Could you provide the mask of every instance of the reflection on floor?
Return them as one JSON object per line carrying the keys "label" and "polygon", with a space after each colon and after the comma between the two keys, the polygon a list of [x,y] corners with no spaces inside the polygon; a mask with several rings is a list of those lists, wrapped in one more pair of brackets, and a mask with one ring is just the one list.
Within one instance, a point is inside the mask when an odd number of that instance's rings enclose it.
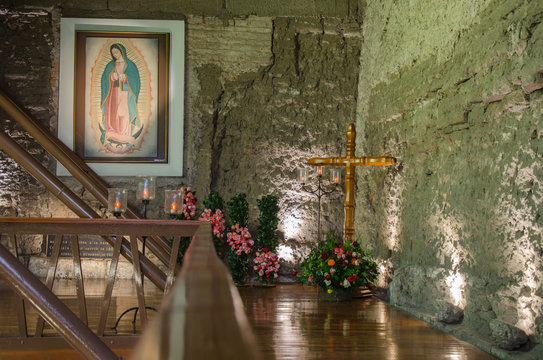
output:
{"label": "reflection on floor", "polygon": [[298,285],[280,285],[274,288],[259,288],[243,287],[239,289],[249,318],[266,359],[383,359],[388,360],[411,359],[445,359],[464,360],[471,359],[494,359],[494,357],[469,344],[442,332],[398,309],[389,305],[374,297],[338,303],[319,301],[316,288]]}
{"label": "reflection on floor", "polygon": [[[247,314],[265,359],[379,359],[390,360],[413,359],[452,359],[457,360],[494,359],[492,356],[467,343],[439,331],[398,309],[390,306],[376,298],[355,299],[351,302],[333,303],[319,300],[316,289],[300,285],[279,285],[269,288],[247,286],[238,288]],[[108,318],[108,329],[112,327],[120,314],[137,303],[134,287],[131,281],[117,281],[114,292],[114,302]],[[12,291],[0,282],[0,336],[14,336],[17,332]],[[99,297],[105,289],[105,282],[98,280],[85,281],[90,327],[96,329],[101,302]],[[0,350],[0,359],[81,359],[73,350],[60,350],[43,352],[29,351],[10,353]],[[54,289],[76,312],[74,284],[69,281],[59,281]],[[133,325],[133,312],[121,319],[117,330],[118,334],[133,334],[140,331],[139,316]],[[147,305],[159,307],[163,294],[151,284],[146,283]],[[37,314],[27,304],[29,334],[33,334]],[[129,356],[131,349],[115,349],[116,353],[124,358]],[[149,310],[148,315],[152,320],[153,312]],[[108,330],[110,334],[116,331]]]}

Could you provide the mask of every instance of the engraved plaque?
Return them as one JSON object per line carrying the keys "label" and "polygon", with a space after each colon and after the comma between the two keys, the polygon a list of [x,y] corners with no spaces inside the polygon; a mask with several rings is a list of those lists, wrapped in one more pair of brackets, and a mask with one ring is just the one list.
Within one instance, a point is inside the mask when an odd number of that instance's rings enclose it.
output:
{"label": "engraved plaque", "polygon": [[[111,258],[113,251],[113,247],[102,238],[98,236],[80,235],[78,237],[79,241],[80,257],[85,258]],[[60,252],[60,257],[72,257],[72,249],[69,235],[62,235],[62,242]],[[43,243],[45,248],[44,251],[49,258],[52,254],[53,246],[56,240],[56,235],[46,235],[46,239]]]}

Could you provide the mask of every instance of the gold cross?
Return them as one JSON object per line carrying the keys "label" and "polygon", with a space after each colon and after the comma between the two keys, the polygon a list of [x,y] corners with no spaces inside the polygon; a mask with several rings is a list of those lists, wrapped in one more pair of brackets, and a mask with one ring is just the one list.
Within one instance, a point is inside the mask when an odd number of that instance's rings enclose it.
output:
{"label": "gold cross", "polygon": [[307,164],[317,166],[345,166],[345,196],[344,205],[345,211],[344,240],[348,238],[353,242],[354,228],[354,182],[355,166],[391,165],[396,163],[396,158],[387,156],[375,157],[355,157],[355,144],[356,132],[354,124],[349,124],[347,132],[346,157],[335,157],[313,158],[309,159]]}

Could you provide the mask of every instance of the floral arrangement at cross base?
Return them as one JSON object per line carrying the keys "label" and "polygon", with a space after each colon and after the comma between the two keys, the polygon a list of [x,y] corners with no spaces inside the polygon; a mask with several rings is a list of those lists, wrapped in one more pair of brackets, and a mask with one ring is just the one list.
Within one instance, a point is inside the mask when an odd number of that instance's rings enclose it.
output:
{"label": "floral arrangement at cross base", "polygon": [[254,254],[256,255],[253,261],[256,264],[252,267],[258,277],[260,282],[264,285],[273,283],[277,280],[278,276],[278,271],[280,266],[278,256],[266,248],[265,247],[262,251],[258,251]]}
{"label": "floral arrangement at cross base", "polygon": [[364,286],[376,279],[378,274],[377,265],[375,262],[369,259],[370,251],[362,249],[360,243],[356,241],[352,242],[348,241],[344,243],[336,240],[332,234],[328,231],[325,241],[316,243],[310,250],[309,256],[302,261],[300,272],[297,277],[299,282],[320,287],[324,293],[333,299],[340,300],[339,293],[345,293],[350,294],[360,286]]}

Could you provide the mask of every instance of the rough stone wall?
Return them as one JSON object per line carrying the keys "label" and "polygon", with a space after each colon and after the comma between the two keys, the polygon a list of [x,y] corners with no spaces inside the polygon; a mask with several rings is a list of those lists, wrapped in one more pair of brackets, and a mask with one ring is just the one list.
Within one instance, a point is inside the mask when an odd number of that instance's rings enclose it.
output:
{"label": "rough stone wall", "polygon": [[[392,303],[422,313],[436,314],[444,303],[450,303],[464,310],[462,325],[497,343],[499,329],[491,324],[501,323],[520,329],[530,336],[532,345],[543,340],[542,237],[542,167],[543,25],[543,4],[539,1],[427,1],[396,2],[390,1],[368,3],[363,31],[358,117],[360,146],[375,152],[390,154],[399,158],[397,167],[368,172],[359,182],[357,230],[381,260],[385,287],[394,272],[389,294]],[[527,353],[537,354],[540,348]]]}
{"label": "rough stone wall", "polygon": [[[33,105],[28,107],[28,111],[45,126],[49,126],[54,119],[55,85],[53,80],[56,75],[52,64],[51,51],[54,41],[51,13],[43,11],[28,11],[30,12],[5,14],[0,29],[3,39],[18,38],[17,44],[7,41],[0,42],[0,62],[2,69],[0,73],[0,82],[4,88],[9,88],[12,95],[17,98],[20,103]],[[25,171],[21,171],[19,166],[9,158],[2,156],[0,160],[0,209],[3,216],[46,216],[48,211],[47,206],[38,207],[31,205],[39,203],[44,193],[44,188]],[[51,160],[40,146],[36,143],[17,125],[2,114],[2,130],[9,133],[11,137],[24,147],[39,161],[47,167],[52,165]],[[41,56],[35,56],[38,51]],[[29,92],[29,87],[35,90]]]}
{"label": "rough stone wall", "polygon": [[[154,2],[132,2],[120,13],[119,2],[62,2],[62,8],[55,2],[34,1],[23,4],[9,2],[0,12],[2,31],[0,35],[0,85],[34,116],[55,131],[57,124],[59,36],[60,17],[139,17],[163,19],[184,19],[186,23],[186,74],[184,174],[182,178],[161,176],[158,180],[157,199],[147,208],[149,218],[162,218],[162,190],[182,183],[193,187],[198,198],[198,209],[202,209],[202,201],[210,191],[218,191],[226,201],[237,192],[246,192],[250,205],[250,230],[256,232],[258,212],[255,200],[267,194],[274,194],[280,197],[279,235],[283,256],[291,262],[284,264],[283,273],[288,275],[305,249],[304,245],[317,238],[317,198],[301,191],[296,179],[298,169],[311,156],[332,156],[344,154],[346,124],[355,121],[360,53],[360,27],[351,13],[357,14],[358,5],[347,1],[325,2],[303,7],[274,5],[225,8],[223,2],[203,2],[197,6],[161,2],[160,10]],[[71,217],[75,215],[0,151],[2,186],[0,190],[0,216]],[[335,194],[322,198],[322,232],[329,230],[341,236],[343,221],[343,193],[340,188]],[[56,162],[25,133],[18,129],[3,115],[1,121],[20,144],[38,155],[38,160],[54,173]],[[62,177],[62,181],[100,213],[105,215],[105,209],[71,177]],[[107,177],[108,184],[134,189],[136,185],[134,177]],[[141,208],[135,199],[129,198],[131,205]],[[309,179],[310,188],[316,186],[316,179]],[[39,243],[31,242],[39,250]]]}
{"label": "rough stone wall", "polygon": [[[280,196],[280,231],[282,251],[296,259],[316,236],[316,198],[300,191],[295,171],[308,157],[344,154],[345,126],[357,118],[357,155],[394,155],[400,160],[396,167],[357,169],[357,192],[356,233],[381,261],[382,287],[390,286],[390,302],[419,314],[439,314],[444,304],[451,303],[464,312],[461,325],[495,343],[500,324],[508,324],[529,334],[532,345],[543,340],[543,316],[541,214],[542,105],[543,9],[540,1],[498,0],[444,2],[432,0],[366,2],[362,1],[208,1],[30,1],[0,1],[0,84],[34,117],[55,131],[57,122],[58,27],[60,16],[83,17],[182,19],[187,21],[184,178],[159,178],[161,189],[183,183],[194,186],[200,201],[211,191],[217,191],[227,200],[236,192],[246,192],[251,206],[251,229],[256,229],[256,198],[271,193]],[[0,151],[0,216],[73,216],[70,211]],[[25,133],[1,113],[1,126],[52,172],[56,163]],[[323,198],[323,229],[341,233],[343,218],[342,191]],[[62,179],[99,211],[104,211],[91,196],[70,178]],[[112,177],[105,180],[118,186],[135,187],[135,179]],[[147,213],[153,218],[162,217],[160,197]],[[37,242],[30,239],[22,247],[26,255],[38,252]],[[358,21],[364,18],[361,34]]]}
{"label": "rough stone wall", "polygon": [[[40,10],[32,10],[21,12],[6,12],[1,15],[0,33],[3,41],[0,41],[0,83],[5,92],[9,88],[9,94],[17,99],[19,104],[32,104],[25,109],[47,128],[57,123],[54,114],[55,110],[58,68],[54,66],[51,52],[55,39],[52,13]],[[47,217],[51,215],[51,195],[36,180],[17,163],[0,151],[0,216]],[[13,140],[23,147],[38,161],[49,169],[53,169],[54,163],[50,156],[23,129],[10,119],[0,110],[2,130],[10,135]],[[27,263],[32,256],[39,256],[41,252],[41,237],[26,236],[20,238],[19,249]],[[17,44],[6,40],[18,38]],[[7,242],[5,238],[2,243]]]}
{"label": "rough stone wall", "polygon": [[[211,191],[218,191],[226,201],[237,192],[246,192],[250,206],[250,228],[255,230],[258,213],[256,199],[268,194],[279,195],[280,215],[280,244],[285,246],[284,251],[298,256],[299,242],[315,241],[317,234],[317,197],[301,192],[296,180],[297,170],[309,157],[342,154],[346,125],[355,118],[357,81],[360,41],[357,24],[329,18],[263,18],[257,26],[254,20],[249,19],[257,32],[265,31],[268,37],[258,48],[258,55],[252,59],[267,59],[267,64],[261,64],[259,71],[243,71],[233,77],[227,57],[198,58],[195,71],[200,87],[198,109],[207,130],[202,137],[209,138],[203,148],[211,155],[199,172],[209,172]],[[322,232],[329,230],[341,235],[342,223],[342,190],[332,196],[322,198]],[[189,39],[199,39],[194,33],[201,29],[201,20],[189,20]],[[238,24],[218,25],[221,33],[229,31],[228,26],[245,26],[243,21]],[[317,181],[311,178],[310,184],[313,188]],[[206,32],[212,26],[206,21]],[[192,44],[195,48],[201,44]]]}

